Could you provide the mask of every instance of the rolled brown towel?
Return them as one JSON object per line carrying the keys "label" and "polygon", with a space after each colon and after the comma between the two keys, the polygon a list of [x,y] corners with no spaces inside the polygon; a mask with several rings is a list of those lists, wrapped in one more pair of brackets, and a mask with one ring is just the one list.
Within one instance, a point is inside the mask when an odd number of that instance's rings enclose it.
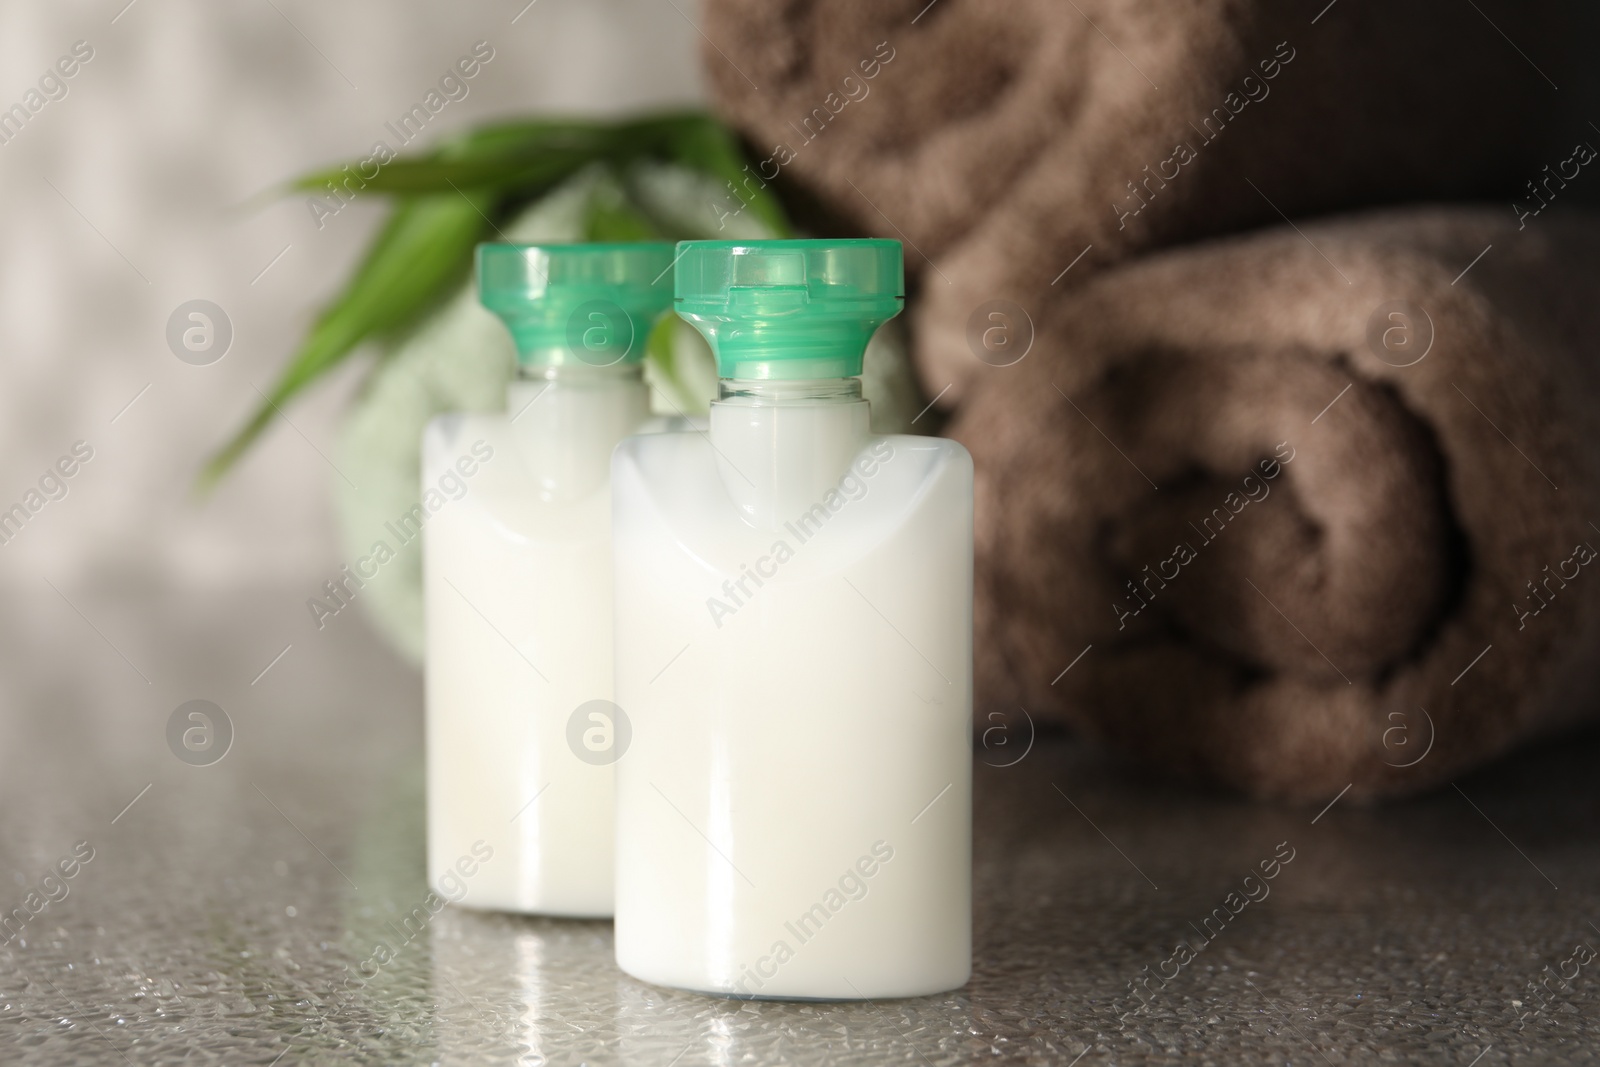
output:
{"label": "rolled brown towel", "polygon": [[[1534,201],[1525,189],[1570,156],[1574,142],[1600,137],[1587,120],[1600,112],[1600,68],[1592,60],[1600,8],[1577,2],[1419,0],[1403,4],[1208,0],[1156,6],[1124,0],[875,0],[706,0],[704,59],[716,105],[751,141],[761,173],[813,205],[809,221],[819,229],[903,238],[924,291],[910,316],[924,385],[952,405],[979,364],[969,350],[968,327],[976,308],[996,298],[1030,307],[1134,252],[1331,209],[1419,199],[1490,197]],[[1600,194],[1600,179],[1589,179],[1549,186],[1567,202]]]}
{"label": "rolled brown towel", "polygon": [[1391,795],[1444,781],[1530,735],[1600,711],[1600,566],[1589,565],[1600,542],[1600,220],[1552,213],[1522,232],[1498,210],[1438,209],[1362,216],[1201,244],[1120,267],[1035,313],[1039,333],[1028,356],[1012,367],[984,367],[948,430],[973,452],[977,474],[977,688],[980,710],[1025,708],[1035,717],[1061,716],[1162,768],[1273,798],[1327,799],[1353,783],[1352,797]]}

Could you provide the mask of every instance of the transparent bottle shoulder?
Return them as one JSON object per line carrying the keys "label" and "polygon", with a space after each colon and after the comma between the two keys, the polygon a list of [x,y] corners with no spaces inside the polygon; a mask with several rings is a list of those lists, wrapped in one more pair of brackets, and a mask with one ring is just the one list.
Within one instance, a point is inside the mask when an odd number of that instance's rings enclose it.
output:
{"label": "transparent bottle shoulder", "polygon": [[516,498],[532,505],[567,506],[585,498],[608,494],[611,454],[618,441],[632,433],[650,430],[651,416],[643,405],[629,402],[635,398],[599,397],[586,389],[587,395],[557,395],[536,399],[516,414],[453,413],[434,418],[425,430],[421,449],[424,480],[448,470],[463,454],[475,450],[494,455],[496,462],[480,487],[483,496]]}
{"label": "transparent bottle shoulder", "polygon": [[613,486],[617,534],[670,541],[712,565],[723,556],[769,543],[773,535],[797,531],[811,543],[812,532],[827,527],[823,542],[835,543],[843,554],[834,564],[868,551],[875,545],[907,533],[924,523],[947,526],[953,523],[970,527],[972,503],[972,462],[964,447],[947,439],[906,435],[872,436],[826,489],[779,516],[777,523],[760,527],[746,521],[728,493],[713,447],[702,433],[671,433],[630,439],[620,444],[613,458]]}
{"label": "transparent bottle shoulder", "polygon": [[[701,423],[683,429],[680,419],[665,421],[660,430],[639,433],[620,442],[614,452],[614,469],[633,471],[646,477],[648,486],[650,474],[669,474],[675,477],[703,477],[714,472],[715,451]],[[874,474],[882,462],[885,450],[891,457],[906,457],[922,476],[919,480],[950,478],[971,484],[974,461],[967,449],[958,442],[947,438],[917,435],[891,434],[870,436],[842,476],[850,469],[866,476]]]}

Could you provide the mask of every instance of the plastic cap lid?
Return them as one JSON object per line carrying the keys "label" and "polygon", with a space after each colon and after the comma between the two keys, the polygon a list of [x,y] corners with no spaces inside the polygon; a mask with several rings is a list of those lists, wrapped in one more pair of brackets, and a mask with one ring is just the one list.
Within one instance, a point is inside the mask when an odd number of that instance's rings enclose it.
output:
{"label": "plastic cap lid", "polygon": [[533,365],[585,364],[598,367],[643,360],[648,333],[657,318],[672,304],[670,276],[674,251],[672,244],[659,242],[530,245],[490,243],[477,246],[477,277],[480,302],[504,321],[513,336],[521,363]]}
{"label": "plastic cap lid", "polygon": [[865,348],[879,326],[902,311],[904,300],[902,248],[898,240],[854,239],[850,240],[688,241],[679,244],[675,281],[675,310],[703,334],[716,354],[720,377],[748,379],[807,379],[856,376],[861,373]]}

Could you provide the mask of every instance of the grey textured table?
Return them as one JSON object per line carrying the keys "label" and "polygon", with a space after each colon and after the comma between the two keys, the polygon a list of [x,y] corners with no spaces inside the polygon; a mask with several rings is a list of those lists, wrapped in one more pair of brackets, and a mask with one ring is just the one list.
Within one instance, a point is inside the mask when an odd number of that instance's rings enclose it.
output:
{"label": "grey textured table", "polygon": [[[296,591],[229,599],[62,597],[47,589],[6,595],[0,628],[0,908],[26,907],[29,892],[58,895],[0,949],[0,1064],[402,1064],[1111,1063],[1576,1063],[1600,1059],[1600,965],[1576,947],[1600,946],[1599,739],[1591,735],[1546,745],[1425,798],[1384,808],[1274,809],[1154,782],[1078,743],[1042,738],[1015,766],[977,768],[976,973],[967,988],[944,997],[866,1004],[743,1003],[651,988],[615,970],[608,924],[524,920],[446,908],[414,934],[395,925],[423,899],[420,683],[347,612],[315,631]],[[165,732],[171,711],[192,698],[216,701],[236,731],[226,758],[209,766],[186,766],[169,751]],[[382,939],[398,951],[360,988],[347,979]],[[42,880],[82,840],[94,853],[69,879]],[[1245,877],[1292,849],[1272,881]],[[1023,750],[1015,745],[979,757],[1007,763]]]}

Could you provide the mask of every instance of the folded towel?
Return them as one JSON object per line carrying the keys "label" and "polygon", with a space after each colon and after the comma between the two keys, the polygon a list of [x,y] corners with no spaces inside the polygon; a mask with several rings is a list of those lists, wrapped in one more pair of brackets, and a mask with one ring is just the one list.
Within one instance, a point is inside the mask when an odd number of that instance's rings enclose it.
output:
{"label": "folded towel", "polygon": [[980,710],[1025,708],[1034,718],[1060,716],[1172,772],[1218,781],[1261,796],[1303,800],[1395,794],[1442,782],[1532,734],[1600,711],[1600,565],[1600,298],[1600,218],[1552,212],[1523,229],[1500,209],[1433,209],[1358,216],[1200,244],[1111,269],[1037,314],[1033,351],[1011,367],[984,366],[948,429],[973,452],[977,474],[977,693]]}
{"label": "folded towel", "polygon": [[1600,177],[1562,178],[1557,172],[1577,141],[1599,142],[1600,67],[1585,52],[1600,26],[1600,7],[1571,0],[1518,5],[1505,0],[1420,0],[1403,4],[1205,0],[1179,5],[1134,4],[1125,0],[1033,0],[997,5],[987,0],[706,0],[704,60],[716,106],[749,139],[758,162],[750,180],[776,179],[816,230],[903,238],[924,293],[910,315],[923,386],[952,406],[981,364],[969,348],[969,325],[997,298],[1030,308],[1134,252],[1316,212],[1415,199],[1470,198],[1519,198],[1527,207],[1600,196]]}

